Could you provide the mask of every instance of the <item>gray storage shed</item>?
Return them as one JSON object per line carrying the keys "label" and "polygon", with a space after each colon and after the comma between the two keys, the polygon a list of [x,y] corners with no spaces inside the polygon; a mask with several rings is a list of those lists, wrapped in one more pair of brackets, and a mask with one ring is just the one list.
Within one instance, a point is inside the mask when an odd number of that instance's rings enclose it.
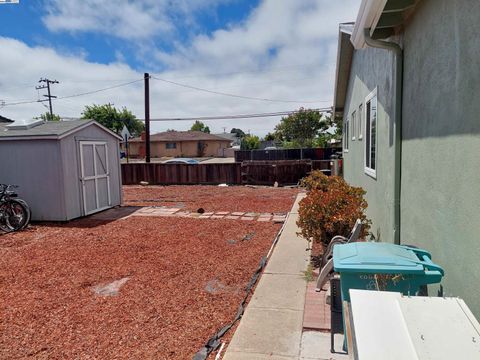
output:
{"label": "gray storage shed", "polygon": [[121,204],[122,199],[119,148],[121,137],[93,120],[73,120],[69,121],[47,122],[41,121],[25,124],[12,124],[0,123],[0,183],[15,184],[19,186],[18,193],[30,206],[32,211],[32,220],[43,221],[66,221],[100,211]]}

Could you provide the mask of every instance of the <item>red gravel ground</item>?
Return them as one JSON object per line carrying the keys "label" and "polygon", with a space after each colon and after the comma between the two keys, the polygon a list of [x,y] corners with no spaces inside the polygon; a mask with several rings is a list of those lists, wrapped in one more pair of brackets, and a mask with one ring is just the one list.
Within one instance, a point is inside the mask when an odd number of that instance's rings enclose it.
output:
{"label": "red gravel ground", "polygon": [[202,208],[206,211],[228,211],[233,212],[237,211],[250,212],[272,212],[285,213],[289,211],[299,190],[290,188],[279,188],[236,186],[223,187],[213,186],[135,186],[123,186],[124,202],[125,205],[141,206],[159,206],[178,207],[193,211]]}
{"label": "red gravel ground", "polygon": [[[262,257],[266,254],[281,225],[266,222],[219,220],[204,220],[187,218],[132,217],[111,222],[101,222],[84,219],[61,225],[36,225],[22,232],[0,236],[0,358],[73,359],[191,359],[195,352],[220,328],[232,320],[243,295],[243,290]],[[227,201],[228,206],[214,201],[220,197],[216,193],[206,206],[204,192],[194,187],[180,191],[179,187],[167,187],[168,196],[186,201],[192,193],[194,201],[185,204],[225,210],[288,211],[293,202],[294,190],[281,190],[269,191],[252,189],[240,191],[259,195],[260,200],[249,200],[241,195]],[[108,283],[126,277],[130,277],[117,296],[99,296],[92,291],[95,285]],[[133,195],[144,197],[159,196],[159,187],[146,188],[128,187],[125,196],[131,200]],[[265,197],[278,192],[279,202],[269,197],[270,207]],[[253,233],[252,240],[242,241],[245,235]],[[207,291],[207,284],[213,285],[214,293]]]}

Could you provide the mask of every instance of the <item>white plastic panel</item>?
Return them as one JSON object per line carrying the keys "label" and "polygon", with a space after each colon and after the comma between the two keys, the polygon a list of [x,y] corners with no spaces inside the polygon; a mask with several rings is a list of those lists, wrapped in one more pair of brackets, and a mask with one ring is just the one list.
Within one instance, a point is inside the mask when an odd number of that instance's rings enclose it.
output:
{"label": "white plastic panel", "polygon": [[411,340],[397,300],[401,297],[399,293],[374,291],[356,290],[350,290],[351,305],[357,357],[358,360],[419,360],[416,354],[413,344]]}
{"label": "white plastic panel", "polygon": [[480,359],[480,325],[462,299],[454,298],[420,297],[405,297],[399,293],[376,291],[350,290],[353,325],[355,336],[356,360],[379,360],[383,359],[406,360],[415,360]]}

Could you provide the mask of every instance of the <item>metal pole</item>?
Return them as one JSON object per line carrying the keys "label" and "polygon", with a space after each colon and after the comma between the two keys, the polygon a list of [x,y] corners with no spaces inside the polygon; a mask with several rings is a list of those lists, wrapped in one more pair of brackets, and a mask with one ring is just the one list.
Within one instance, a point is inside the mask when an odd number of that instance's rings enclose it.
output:
{"label": "metal pole", "polygon": [[145,97],[145,145],[146,155],[145,159],[146,163],[150,163],[150,113],[149,90],[149,81],[150,77],[149,73],[145,73],[144,75]]}
{"label": "metal pole", "polygon": [[129,152],[128,145],[129,147],[128,140],[128,136],[129,135],[125,134],[125,149],[127,164],[129,163]]}
{"label": "metal pole", "polygon": [[51,117],[50,120],[53,120],[53,115],[52,102],[52,98],[50,90],[50,81],[47,80],[47,88],[49,104],[49,108]]}

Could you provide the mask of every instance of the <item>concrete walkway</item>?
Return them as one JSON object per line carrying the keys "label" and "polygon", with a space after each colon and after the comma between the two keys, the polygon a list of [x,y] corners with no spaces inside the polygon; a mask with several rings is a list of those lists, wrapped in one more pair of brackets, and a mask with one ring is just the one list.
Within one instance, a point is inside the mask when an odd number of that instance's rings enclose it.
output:
{"label": "concrete walkway", "polygon": [[308,242],[295,234],[298,230],[296,223],[298,216],[298,204],[305,194],[299,194],[291,211],[287,217],[284,229],[241,321],[223,357],[224,360],[302,360],[337,359],[330,354],[330,337],[329,333],[309,332],[302,333],[307,281],[304,277],[304,273],[307,269],[309,260]]}

